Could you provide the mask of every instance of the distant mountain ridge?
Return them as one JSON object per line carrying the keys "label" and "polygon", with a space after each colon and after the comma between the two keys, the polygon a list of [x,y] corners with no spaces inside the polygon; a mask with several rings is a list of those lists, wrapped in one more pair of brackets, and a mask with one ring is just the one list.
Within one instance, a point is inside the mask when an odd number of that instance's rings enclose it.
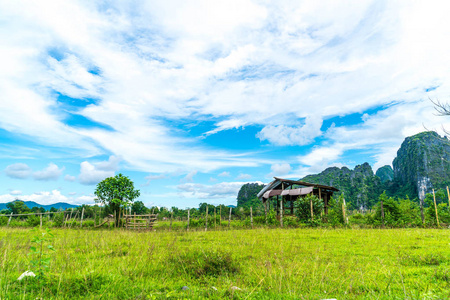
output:
{"label": "distant mountain ridge", "polygon": [[347,202],[352,204],[356,208],[367,208],[373,206],[378,201],[378,197],[383,191],[384,186],[381,179],[376,175],[374,173],[371,166],[367,162],[361,165],[358,165],[352,170],[346,167],[339,168],[335,167],[328,168],[319,174],[309,175],[301,179],[303,181],[332,186],[341,190],[333,195],[337,196],[343,193]]}
{"label": "distant mountain ridge", "polygon": [[[344,193],[346,201],[351,204],[354,208],[365,209],[372,207],[378,200],[379,195],[386,191],[388,195],[393,196],[423,199],[432,189],[444,188],[450,185],[450,141],[445,137],[440,137],[435,131],[427,131],[406,138],[399,149],[396,157],[393,161],[393,168],[388,165],[381,167],[374,173],[371,166],[367,162],[356,166],[353,170],[346,167],[330,167],[318,174],[305,175],[301,180],[307,182],[333,186],[341,190],[333,195],[337,196]],[[260,187],[247,184],[242,187],[238,194],[238,206],[252,198],[256,197],[257,191]]]}
{"label": "distant mountain ridge", "polygon": [[[53,207],[57,209],[61,209],[64,210],[68,208],[74,208],[78,207],[78,205],[74,205],[63,202],[53,203],[55,204],[43,205],[39,204],[33,201],[23,201],[19,199],[12,201],[13,202],[16,201],[21,201],[29,208],[38,207],[42,207],[46,210],[50,210]],[[0,210],[5,209],[7,209],[7,204],[12,202],[6,203],[0,203]]]}

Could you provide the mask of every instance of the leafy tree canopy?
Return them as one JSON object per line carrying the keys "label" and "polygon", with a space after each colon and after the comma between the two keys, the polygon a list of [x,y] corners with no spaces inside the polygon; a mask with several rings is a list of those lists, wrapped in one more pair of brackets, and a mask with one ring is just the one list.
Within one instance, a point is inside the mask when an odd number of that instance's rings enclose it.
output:
{"label": "leafy tree canopy", "polygon": [[131,204],[134,200],[140,196],[140,191],[134,189],[134,184],[128,177],[121,174],[119,174],[114,177],[110,177],[105,179],[98,184],[94,193],[97,197],[96,202],[98,203],[102,203],[106,205],[116,204],[121,206],[122,205],[127,205]]}
{"label": "leafy tree canopy", "polygon": [[149,210],[144,204],[142,201],[136,201],[132,204],[131,209],[132,213],[141,214],[146,214],[150,211]]}
{"label": "leafy tree canopy", "polygon": [[6,205],[9,210],[13,213],[15,214],[28,213],[30,212],[30,210],[23,201],[18,200],[14,200],[16,201],[11,202]]}
{"label": "leafy tree canopy", "polygon": [[98,183],[96,189],[94,193],[97,197],[95,201],[98,203],[102,203],[108,207],[112,211],[116,213],[116,224],[119,220],[119,212],[121,207],[130,205],[134,200],[140,196],[140,191],[134,189],[134,184],[128,177],[121,174],[115,175],[117,176],[107,178],[102,181]]}

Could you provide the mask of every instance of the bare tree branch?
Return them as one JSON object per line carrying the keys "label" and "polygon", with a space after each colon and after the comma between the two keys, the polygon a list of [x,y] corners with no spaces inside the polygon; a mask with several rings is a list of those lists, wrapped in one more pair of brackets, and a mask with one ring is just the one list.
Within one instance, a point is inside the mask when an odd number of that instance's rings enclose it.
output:
{"label": "bare tree branch", "polygon": [[435,110],[437,111],[437,115],[442,116],[446,116],[450,115],[450,104],[441,102],[438,100],[432,100],[430,97],[429,99],[434,105]]}

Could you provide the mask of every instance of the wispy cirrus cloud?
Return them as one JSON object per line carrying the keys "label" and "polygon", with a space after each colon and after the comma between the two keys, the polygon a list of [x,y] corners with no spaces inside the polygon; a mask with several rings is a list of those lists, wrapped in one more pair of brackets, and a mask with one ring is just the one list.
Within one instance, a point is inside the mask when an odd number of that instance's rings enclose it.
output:
{"label": "wispy cirrus cloud", "polygon": [[32,170],[27,164],[23,163],[16,163],[6,167],[5,172],[5,174],[9,177],[19,179],[24,179],[28,178],[31,174]]}
{"label": "wispy cirrus cloud", "polygon": [[[300,157],[293,152],[282,161],[291,165],[298,163],[311,170],[340,161],[350,149],[373,149],[375,144],[381,149],[372,153],[377,165],[392,160],[393,150],[405,136],[422,130],[421,123],[431,128],[440,128],[441,119],[434,118],[425,104],[417,100],[430,96],[444,100],[450,93],[450,42],[442,37],[449,36],[450,30],[442,21],[446,19],[449,4],[444,2],[408,3],[373,1],[359,1],[351,5],[334,1],[273,2],[231,1],[213,3],[176,1],[102,4],[71,1],[49,2],[14,1],[0,3],[2,21],[0,55],[0,128],[48,149],[64,149],[66,157],[81,157],[79,183],[92,184],[115,173],[119,164],[90,162],[92,157],[111,154],[122,159],[127,168],[153,174],[166,174],[179,170],[188,176],[192,170],[203,172],[235,167],[243,174],[255,167],[280,163],[277,150],[283,147],[309,147],[308,153]],[[254,140],[271,146],[264,149],[269,155],[230,145],[239,144],[234,137],[249,128],[255,129]],[[370,114],[356,126],[347,123],[330,125],[329,119],[363,113],[378,107],[380,112]],[[33,172],[24,166],[4,170],[8,177],[30,178]],[[228,130],[235,134],[222,144],[210,142]],[[199,133],[186,128],[194,124],[186,119],[206,124]]]}

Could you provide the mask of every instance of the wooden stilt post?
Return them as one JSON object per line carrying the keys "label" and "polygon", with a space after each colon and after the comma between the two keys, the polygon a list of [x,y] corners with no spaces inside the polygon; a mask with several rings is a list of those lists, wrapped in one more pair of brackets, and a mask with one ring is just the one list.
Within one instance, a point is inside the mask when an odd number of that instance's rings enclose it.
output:
{"label": "wooden stilt post", "polygon": [[253,228],[253,218],[252,207],[250,207],[250,211],[251,225],[252,230]]}
{"label": "wooden stilt post", "polygon": [[290,213],[293,217],[294,213],[294,201],[291,196],[290,205]]}
{"label": "wooden stilt post", "polygon": [[81,219],[80,224],[80,228],[82,228],[83,221],[84,215],[84,206],[82,209]]}
{"label": "wooden stilt post", "polygon": [[205,231],[207,231],[208,217],[208,204],[206,207],[206,211],[205,226]]}
{"label": "wooden stilt post", "polygon": [[433,191],[432,189],[433,193],[434,204],[436,217],[437,225],[439,228],[439,221],[437,207],[435,193],[434,188]]}
{"label": "wooden stilt post", "polygon": [[319,186],[318,190],[319,194],[319,200],[322,201],[321,189]]}
{"label": "wooden stilt post", "polygon": [[268,200],[270,199],[266,199],[264,202],[265,218],[265,222],[267,226],[268,224]]}
{"label": "wooden stilt post", "polygon": [[232,207],[230,207],[229,213],[228,228],[230,228],[231,224],[231,219]]}
{"label": "wooden stilt post", "polygon": [[188,207],[188,211],[187,224],[187,231],[189,231],[190,219],[190,210]]}
{"label": "wooden stilt post", "polygon": [[8,220],[7,226],[9,227],[12,217],[13,213],[12,211]]}
{"label": "wooden stilt post", "polygon": [[281,196],[280,209],[280,226],[283,227],[283,213],[284,209],[283,204],[284,200],[283,202],[283,196]]}

